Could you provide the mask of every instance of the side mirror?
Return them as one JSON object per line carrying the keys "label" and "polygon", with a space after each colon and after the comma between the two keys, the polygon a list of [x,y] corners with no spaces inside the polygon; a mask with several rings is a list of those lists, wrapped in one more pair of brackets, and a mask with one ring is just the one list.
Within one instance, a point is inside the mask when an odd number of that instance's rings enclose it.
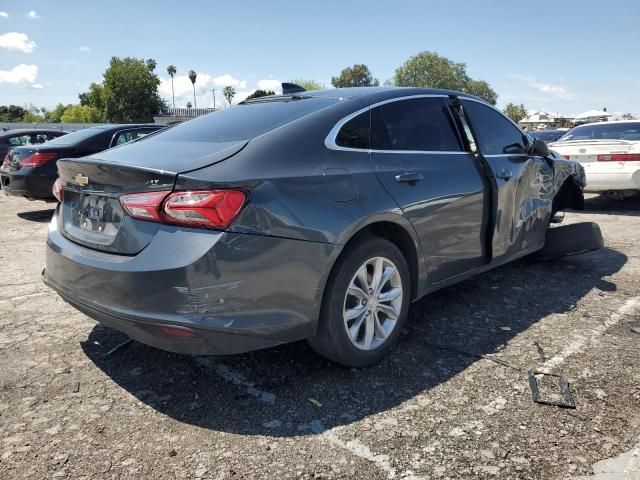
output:
{"label": "side mirror", "polygon": [[534,142],[530,150],[530,154],[534,156],[546,157],[550,154],[550,150],[545,142],[539,139],[534,139]]}

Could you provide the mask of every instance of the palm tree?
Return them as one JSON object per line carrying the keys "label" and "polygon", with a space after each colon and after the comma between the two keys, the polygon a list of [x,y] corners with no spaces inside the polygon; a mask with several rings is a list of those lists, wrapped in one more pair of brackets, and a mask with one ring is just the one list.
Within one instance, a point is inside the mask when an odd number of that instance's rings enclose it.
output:
{"label": "palm tree", "polygon": [[191,82],[193,87],[194,103],[194,108],[197,108],[197,104],[195,90],[195,83],[197,78],[197,74],[194,70],[190,70],[188,74],[188,78],[189,78]]}
{"label": "palm tree", "polygon": [[169,65],[167,68],[167,73],[171,76],[172,90],[172,96],[173,108],[175,108],[175,104],[174,85],[174,76],[177,72],[177,68],[173,65]]}
{"label": "palm tree", "polygon": [[223,94],[231,107],[232,100],[236,93],[235,89],[231,86],[225,86],[223,90]]}

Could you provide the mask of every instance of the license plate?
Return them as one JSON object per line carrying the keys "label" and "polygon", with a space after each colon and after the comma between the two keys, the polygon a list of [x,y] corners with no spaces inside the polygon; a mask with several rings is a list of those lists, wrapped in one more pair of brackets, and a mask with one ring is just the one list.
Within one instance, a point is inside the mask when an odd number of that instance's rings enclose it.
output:
{"label": "license plate", "polygon": [[103,232],[105,227],[107,203],[106,199],[102,197],[82,195],[77,199],[77,203],[74,206],[74,225],[82,229],[93,232]]}

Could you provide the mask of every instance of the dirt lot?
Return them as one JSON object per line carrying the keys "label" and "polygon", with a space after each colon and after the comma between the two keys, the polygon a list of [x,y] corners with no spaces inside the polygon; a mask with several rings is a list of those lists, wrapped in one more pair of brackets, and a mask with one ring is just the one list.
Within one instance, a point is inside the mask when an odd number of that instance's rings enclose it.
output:
{"label": "dirt lot", "polygon": [[[640,200],[616,203],[592,196],[584,214],[567,214],[567,222],[587,220],[600,222],[607,247],[599,251],[548,263],[518,262],[441,291],[414,304],[400,346],[382,363],[369,369],[349,370],[327,362],[310,351],[305,342],[234,357],[195,358],[170,354],[135,343],[108,354],[125,336],[97,325],[65,303],[40,282],[50,205],[1,196],[0,211],[0,478],[210,478],[214,479],[285,478],[571,478],[600,472],[599,478],[640,478],[640,334],[630,329],[640,324]],[[560,373],[568,379],[577,407],[572,410],[533,403],[527,377],[528,368]],[[606,472],[628,472],[609,477]]]}

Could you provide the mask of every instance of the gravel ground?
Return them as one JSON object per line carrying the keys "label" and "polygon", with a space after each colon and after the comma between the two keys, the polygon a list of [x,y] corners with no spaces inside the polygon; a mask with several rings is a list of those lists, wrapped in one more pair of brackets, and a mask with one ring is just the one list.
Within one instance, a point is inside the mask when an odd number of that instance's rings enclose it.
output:
{"label": "gravel ground", "polygon": [[[567,213],[566,222],[597,221],[604,232],[606,247],[599,251],[545,263],[516,262],[431,295],[414,304],[400,346],[379,365],[359,370],[341,368],[313,354],[304,342],[238,356],[197,358],[166,353],[134,342],[108,353],[127,337],[97,325],[62,301],[40,281],[50,205],[1,196],[0,207],[0,478],[150,478],[159,479],[348,478],[579,478],[597,473],[598,478],[640,478],[637,455],[640,448],[640,335],[630,328],[640,325],[640,199],[617,203],[591,196],[585,213]],[[568,379],[577,408],[565,409],[533,403],[526,373],[529,369],[560,373]],[[545,380],[541,385],[543,395],[555,399],[558,387]],[[628,472],[610,477],[608,471]]]}

